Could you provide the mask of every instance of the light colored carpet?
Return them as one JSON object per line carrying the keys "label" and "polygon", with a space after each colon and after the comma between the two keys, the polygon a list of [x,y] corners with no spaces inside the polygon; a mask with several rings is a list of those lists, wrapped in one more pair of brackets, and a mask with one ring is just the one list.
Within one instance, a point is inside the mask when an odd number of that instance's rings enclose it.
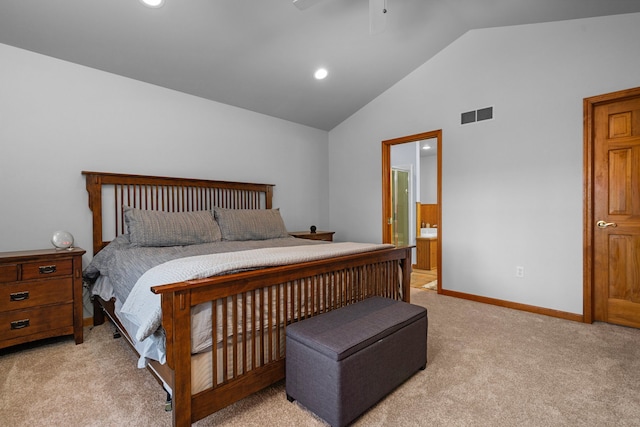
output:
{"label": "light colored carpet", "polygon": [[[429,316],[428,365],[358,420],[355,426],[640,426],[640,330],[599,323],[588,325],[449,297],[412,288],[412,302],[427,307]],[[85,330],[85,343],[77,346],[68,338],[19,350],[0,350],[0,426],[171,426],[171,415],[163,410],[165,393],[146,371],[135,368],[135,358],[123,340],[112,340],[110,326],[102,326]],[[279,383],[198,422],[196,426],[324,426],[323,422],[297,404],[286,401],[284,383]]]}

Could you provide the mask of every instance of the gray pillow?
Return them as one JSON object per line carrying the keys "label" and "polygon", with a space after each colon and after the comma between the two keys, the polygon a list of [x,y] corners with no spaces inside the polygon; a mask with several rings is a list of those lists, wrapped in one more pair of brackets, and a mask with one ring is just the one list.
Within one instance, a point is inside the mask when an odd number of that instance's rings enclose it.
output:
{"label": "gray pillow", "polygon": [[140,246],[154,246],[158,247],[171,246],[181,246],[213,242],[221,240],[220,230],[210,211],[176,212],[170,212],[143,210],[124,206],[124,214],[129,233],[131,245]]}
{"label": "gray pillow", "polygon": [[227,209],[214,207],[214,216],[220,228],[223,240],[232,240],[236,241],[253,240],[263,240],[287,237],[289,236],[280,213],[279,209]]}

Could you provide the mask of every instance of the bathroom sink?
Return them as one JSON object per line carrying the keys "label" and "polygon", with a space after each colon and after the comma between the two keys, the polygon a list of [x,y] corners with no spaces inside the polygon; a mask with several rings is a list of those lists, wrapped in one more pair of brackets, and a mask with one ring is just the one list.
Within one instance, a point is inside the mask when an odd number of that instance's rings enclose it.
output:
{"label": "bathroom sink", "polygon": [[426,228],[421,228],[420,231],[420,237],[437,237],[437,228],[428,227]]}

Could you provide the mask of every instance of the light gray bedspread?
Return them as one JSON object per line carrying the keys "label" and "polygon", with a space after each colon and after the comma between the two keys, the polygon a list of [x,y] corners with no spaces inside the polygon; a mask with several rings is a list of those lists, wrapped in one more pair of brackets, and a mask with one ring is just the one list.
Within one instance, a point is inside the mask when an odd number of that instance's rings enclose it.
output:
{"label": "light gray bedspread", "polygon": [[161,296],[152,293],[151,288],[155,286],[228,274],[234,272],[300,263],[378,250],[390,247],[392,245],[344,242],[331,244],[312,246],[308,245],[291,247],[273,247],[188,257],[172,260],[152,268],[143,274],[134,286],[120,312],[137,326],[135,339],[142,342],[161,328],[162,319]]}
{"label": "light gray bedspread", "polygon": [[[159,327],[159,318],[155,309],[143,311],[152,313],[148,322],[141,322],[136,315],[124,313],[124,306],[136,285],[148,272],[167,267],[166,263],[179,261],[211,254],[221,254],[255,250],[267,250],[271,248],[283,248],[300,246],[323,245],[335,246],[337,250],[353,250],[353,248],[337,249],[342,245],[323,241],[300,239],[293,237],[254,241],[223,241],[197,245],[174,247],[141,247],[130,245],[127,235],[118,237],[96,255],[83,272],[83,277],[86,282],[93,283],[92,293],[108,300],[113,296],[122,304],[123,311],[119,311],[116,303],[117,316],[126,316],[128,322],[127,332],[133,339],[133,344],[141,356],[138,363],[139,368],[145,367],[147,359],[153,359],[164,363],[166,355],[164,331]],[[210,304],[200,304],[194,311],[192,337],[192,354],[208,350],[212,345]],[[247,266],[255,266],[260,269],[260,263],[241,263],[239,268],[224,271],[216,274],[229,274],[240,271],[255,269]],[[365,251],[382,248],[389,245],[368,245],[372,247],[359,247],[356,251]],[[142,292],[148,300],[159,299],[147,287]],[[204,322],[196,320],[204,317]],[[182,277],[180,281],[189,279]],[[348,243],[352,245],[367,245]],[[197,313],[204,313],[201,317]]]}
{"label": "light gray bedspread", "polygon": [[171,260],[185,257],[274,247],[286,247],[307,245],[328,244],[331,242],[302,239],[291,237],[263,240],[241,241],[221,241],[197,245],[170,247],[140,247],[131,245],[127,235],[122,235],[113,240],[110,244],[98,253],[94,257],[83,273],[84,280],[89,283],[94,283],[101,276],[106,276],[116,298],[122,302],[126,300],[136,282],[147,270]]}

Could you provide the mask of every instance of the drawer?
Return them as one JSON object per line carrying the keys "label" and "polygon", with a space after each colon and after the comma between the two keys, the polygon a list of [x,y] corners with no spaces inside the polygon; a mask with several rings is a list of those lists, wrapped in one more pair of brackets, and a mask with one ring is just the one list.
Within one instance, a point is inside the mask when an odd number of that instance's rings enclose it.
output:
{"label": "drawer", "polygon": [[9,340],[21,337],[66,327],[73,327],[73,303],[57,305],[42,307],[38,307],[22,310],[0,313],[0,338]]}
{"label": "drawer", "polygon": [[332,239],[332,233],[311,233],[307,235],[304,238],[312,240],[320,240],[331,241]]}
{"label": "drawer", "polygon": [[7,282],[16,281],[18,277],[18,268],[17,264],[4,264],[0,266],[0,283]]}
{"label": "drawer", "polygon": [[38,281],[13,282],[13,283],[0,285],[0,312],[27,308],[42,305],[69,302],[73,300],[73,280],[70,278],[56,278]]}
{"label": "drawer", "polygon": [[43,278],[70,275],[72,274],[73,264],[72,259],[66,259],[62,260],[49,260],[51,261],[44,260],[36,262],[26,263],[22,264],[22,280],[38,279]]}

